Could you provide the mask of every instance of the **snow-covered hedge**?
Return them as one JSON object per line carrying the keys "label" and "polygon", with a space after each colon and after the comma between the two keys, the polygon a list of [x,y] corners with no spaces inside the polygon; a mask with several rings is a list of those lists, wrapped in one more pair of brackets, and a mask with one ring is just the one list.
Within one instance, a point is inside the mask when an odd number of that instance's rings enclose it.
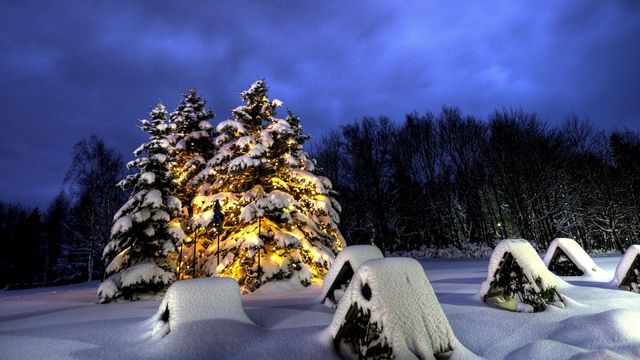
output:
{"label": "snow-covered hedge", "polygon": [[339,302],[353,275],[360,265],[368,260],[383,258],[383,254],[376,246],[370,245],[355,245],[348,246],[341,252],[337,255],[324,279],[323,287],[321,295],[321,301],[325,304],[331,307],[335,307]]}
{"label": "snow-covered hedge", "polygon": [[525,312],[536,312],[545,310],[548,303],[563,306],[559,295],[556,289],[557,285],[556,278],[547,268],[535,250],[528,241],[521,239],[507,239],[500,242],[493,251],[489,264],[487,279],[482,283],[479,295],[485,302],[491,303],[507,309]]}
{"label": "snow-covered hedge", "polygon": [[552,272],[560,276],[580,276],[585,275],[592,276],[601,274],[603,271],[595,263],[579,244],[575,240],[568,238],[556,238],[550,244],[543,261],[545,265]]}
{"label": "snow-covered hedge", "polygon": [[336,346],[343,355],[360,358],[432,359],[434,355],[447,353],[455,349],[459,344],[427,278],[422,267],[416,260],[408,258],[387,258],[366,261],[357,270],[338,306],[329,330]]}
{"label": "snow-covered hedge", "polygon": [[156,337],[161,337],[173,331],[178,331],[181,326],[190,322],[214,319],[230,319],[247,324],[253,324],[244,311],[242,306],[239,285],[233,278],[202,278],[179,281],[169,287],[161,303],[157,312],[153,317],[149,336]]}
{"label": "snow-covered hedge", "polygon": [[491,256],[494,247],[484,243],[468,243],[461,249],[455,246],[437,247],[429,247],[423,246],[417,249],[409,250],[385,251],[385,257],[409,257],[418,259],[425,258],[487,258]]}
{"label": "snow-covered hedge", "polygon": [[640,245],[632,245],[627,250],[617,266],[614,281],[615,285],[622,289],[632,291],[636,293],[640,293]]}

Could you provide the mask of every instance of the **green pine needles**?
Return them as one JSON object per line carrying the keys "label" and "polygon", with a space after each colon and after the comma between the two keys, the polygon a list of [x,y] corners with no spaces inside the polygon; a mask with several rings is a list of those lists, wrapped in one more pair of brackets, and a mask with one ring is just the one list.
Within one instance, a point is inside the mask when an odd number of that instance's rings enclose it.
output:
{"label": "green pine needles", "polygon": [[637,255],[628,271],[626,276],[622,282],[620,288],[628,290],[636,293],[640,293],[640,256]]}
{"label": "green pine needles", "polygon": [[551,261],[549,265],[548,269],[555,274],[561,276],[581,276],[585,273],[577,267],[574,263],[561,249],[557,248]]}
{"label": "green pine needles", "polygon": [[382,333],[382,328],[377,322],[371,321],[371,313],[369,309],[360,308],[357,303],[353,303],[348,311],[343,324],[334,340],[334,344],[339,351],[346,352],[359,359],[394,359],[392,348],[388,344],[386,337]]}

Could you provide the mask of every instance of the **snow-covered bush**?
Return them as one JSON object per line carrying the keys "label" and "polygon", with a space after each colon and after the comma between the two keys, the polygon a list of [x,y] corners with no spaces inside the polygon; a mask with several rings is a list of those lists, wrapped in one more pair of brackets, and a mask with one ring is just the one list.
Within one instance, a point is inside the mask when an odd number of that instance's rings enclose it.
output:
{"label": "snow-covered bush", "polygon": [[450,352],[458,345],[457,341],[422,267],[416,260],[408,258],[387,258],[366,261],[357,270],[338,306],[329,330],[336,347],[343,355],[362,359],[366,358],[431,359],[436,355]]}
{"label": "snow-covered bush", "polygon": [[632,291],[636,293],[640,293],[640,245],[632,245],[627,250],[617,266],[615,275],[614,282],[620,289]]}
{"label": "snow-covered bush", "polygon": [[567,238],[556,238],[551,243],[544,257],[543,261],[550,271],[560,276],[572,276],[593,275],[602,273],[602,271],[584,250],[575,240]]}
{"label": "snow-covered bush", "polygon": [[521,239],[507,239],[500,242],[495,248],[490,260],[487,279],[482,283],[479,294],[483,301],[494,304],[507,309],[525,312],[537,312],[545,310],[548,304],[563,306],[559,295],[556,289],[556,280],[553,274],[548,270],[535,250],[528,241]]}
{"label": "snow-covered bush", "polygon": [[179,330],[181,326],[190,322],[214,319],[232,319],[245,324],[253,324],[244,311],[241,301],[238,283],[232,278],[202,278],[179,281],[169,287],[156,313],[153,317],[149,336],[156,337],[163,337],[170,332]]}
{"label": "snow-covered bush", "polygon": [[331,307],[335,307],[340,300],[343,294],[351,280],[352,276],[361,264],[368,260],[383,258],[381,251],[376,246],[370,245],[355,245],[348,246],[342,251],[336,257],[324,279],[323,287],[321,297],[323,303]]}
{"label": "snow-covered bush", "polygon": [[485,243],[478,243],[468,242],[462,249],[451,245],[442,247],[433,247],[421,246],[420,248],[412,250],[385,251],[385,256],[390,257],[409,257],[418,259],[427,258],[486,258],[491,256],[494,247]]}

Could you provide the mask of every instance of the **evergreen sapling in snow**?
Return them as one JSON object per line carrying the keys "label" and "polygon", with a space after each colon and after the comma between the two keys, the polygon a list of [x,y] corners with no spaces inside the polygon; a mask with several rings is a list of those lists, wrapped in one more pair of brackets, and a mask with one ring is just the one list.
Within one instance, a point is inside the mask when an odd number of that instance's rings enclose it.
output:
{"label": "evergreen sapling in snow", "polygon": [[175,262],[170,258],[185,236],[179,225],[178,218],[181,207],[181,201],[172,195],[174,188],[173,177],[169,169],[170,159],[170,145],[166,138],[168,128],[165,107],[160,104],[150,112],[151,120],[141,120],[140,128],[150,135],[150,140],[134,151],[136,159],[126,164],[130,168],[135,168],[139,171],[128,176],[117,185],[132,190],[130,197],[114,216],[114,222],[111,232],[111,240],[105,248],[103,254],[104,260],[111,259],[106,271],[109,276],[98,288],[98,297],[100,302],[106,302],[119,297],[133,299],[140,294],[162,290],[175,280]]}

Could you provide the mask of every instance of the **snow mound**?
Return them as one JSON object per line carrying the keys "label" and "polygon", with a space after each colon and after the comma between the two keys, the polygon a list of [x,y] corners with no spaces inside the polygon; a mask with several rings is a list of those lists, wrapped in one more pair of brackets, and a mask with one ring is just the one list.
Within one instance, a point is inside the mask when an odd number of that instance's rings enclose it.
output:
{"label": "snow mound", "polygon": [[590,315],[576,316],[562,321],[557,329],[553,332],[549,338],[557,341],[587,349],[596,350],[606,348],[613,348],[617,346],[636,344],[640,342],[640,312],[627,310],[616,309]]}
{"label": "snow mound", "polygon": [[339,302],[342,294],[351,280],[354,273],[359,267],[363,263],[368,260],[375,259],[379,259],[384,257],[382,253],[376,246],[370,245],[355,245],[347,247],[341,252],[336,257],[324,278],[323,286],[321,296],[321,302],[331,307],[336,306]]}
{"label": "snow mound", "polygon": [[187,323],[209,319],[223,319],[234,320],[240,323],[254,325],[247,316],[241,304],[240,289],[238,284],[233,278],[202,278],[179,281],[169,287],[154,317],[150,337],[162,337],[171,332],[177,331]]}
{"label": "snow mound", "polygon": [[[354,317],[354,309],[370,315],[365,338],[370,335],[369,328],[377,326],[380,337],[372,340],[371,347],[386,343],[393,356],[399,359],[431,359],[435,355],[453,351],[459,344],[427,278],[422,267],[416,260],[408,258],[372,259],[363,263],[357,270],[338,306],[329,330],[335,344],[341,349],[347,349],[341,340],[353,336],[354,322],[361,320]],[[369,349],[359,349],[361,354]]]}
{"label": "snow mound", "polygon": [[633,356],[625,356],[619,355],[610,350],[606,349],[601,349],[590,352],[580,353],[575,355],[570,358],[570,360],[627,360],[631,358],[637,358],[637,355]]}
{"label": "snow mound", "polygon": [[[528,344],[508,354],[505,358],[510,359],[569,359],[573,355],[583,350],[575,346],[552,340],[542,339]],[[549,354],[553,354],[552,358]]]}
{"label": "snow mound", "polygon": [[[640,289],[639,284],[632,279],[634,274],[636,279],[640,276],[635,271],[640,271],[640,245],[631,245],[627,250],[617,266],[614,278],[614,282],[617,287],[625,287],[632,291],[640,293]],[[634,269],[634,263],[635,263],[638,268]],[[630,272],[634,272],[631,275]]]}
{"label": "snow mound", "polygon": [[[543,261],[546,267],[553,271],[553,264],[561,259],[563,254],[572,262],[585,276],[596,277],[603,273],[603,270],[597,266],[593,260],[575,240],[568,238],[556,238],[551,243],[544,257]],[[558,272],[555,273],[561,276],[570,275]]]}

